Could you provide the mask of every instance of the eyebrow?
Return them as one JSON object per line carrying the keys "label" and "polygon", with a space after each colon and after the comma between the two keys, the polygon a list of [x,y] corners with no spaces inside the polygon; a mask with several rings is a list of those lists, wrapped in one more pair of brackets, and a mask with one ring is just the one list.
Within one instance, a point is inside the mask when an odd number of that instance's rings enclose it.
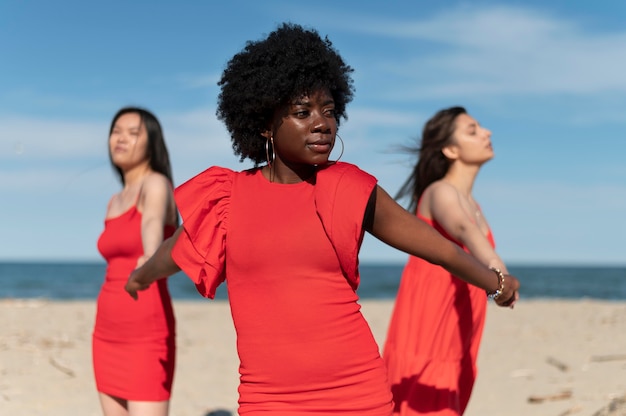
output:
{"label": "eyebrow", "polygon": [[[295,99],[291,104],[291,105],[296,106],[311,106],[311,100]],[[326,106],[335,103],[333,99],[331,98],[327,100],[323,102],[322,101],[322,106]]]}
{"label": "eyebrow", "polygon": [[[125,127],[129,130],[141,130],[141,124],[137,126],[135,126]],[[126,128],[123,126],[118,125],[120,124],[116,124],[112,127],[115,129],[121,129]]]}
{"label": "eyebrow", "polygon": [[[305,104],[310,102],[311,100],[311,95],[309,94],[301,94],[292,100],[293,105],[294,104]],[[325,103],[334,102],[334,97],[333,99],[332,95],[328,94],[328,97],[328,98]],[[323,95],[327,95],[327,94],[323,94]],[[313,95],[317,95],[317,92],[316,94]]]}

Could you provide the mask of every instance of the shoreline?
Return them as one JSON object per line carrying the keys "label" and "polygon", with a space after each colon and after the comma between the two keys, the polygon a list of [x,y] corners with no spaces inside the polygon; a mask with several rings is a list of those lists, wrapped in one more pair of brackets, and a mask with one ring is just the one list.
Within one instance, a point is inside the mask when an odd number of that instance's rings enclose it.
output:
{"label": "shoreline", "polygon": [[[499,308],[490,302],[478,363],[478,378],[465,416],[506,414],[512,416],[593,416],[626,415],[626,301],[532,299],[519,301],[514,310]],[[58,301],[42,299],[0,299],[0,413],[17,416],[39,414],[58,416],[70,414],[101,416],[91,368],[91,337],[96,301]],[[177,364],[171,403],[171,416],[208,416],[212,412],[221,411],[220,415],[236,415],[237,404],[238,368],[234,330],[227,301],[175,301],[174,306],[177,322]],[[362,310],[380,347],[384,340],[393,300],[361,300]]]}

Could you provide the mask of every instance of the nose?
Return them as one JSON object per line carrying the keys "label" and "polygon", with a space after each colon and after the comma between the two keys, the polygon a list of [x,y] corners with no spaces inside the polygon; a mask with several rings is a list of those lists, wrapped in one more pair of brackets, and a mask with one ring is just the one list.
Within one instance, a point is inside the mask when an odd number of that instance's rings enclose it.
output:
{"label": "nose", "polygon": [[316,112],[313,120],[312,121],[312,128],[313,132],[322,132],[326,133],[331,131],[334,120],[334,118],[330,118],[326,116],[320,112]]}
{"label": "nose", "polygon": [[132,142],[132,137],[129,133],[125,132],[121,132],[117,134],[117,136],[116,140],[121,143],[128,143]]}
{"label": "nose", "polygon": [[130,137],[126,134],[119,132],[118,133],[114,133],[111,137],[111,142],[113,146],[127,146],[131,145],[132,142]]}

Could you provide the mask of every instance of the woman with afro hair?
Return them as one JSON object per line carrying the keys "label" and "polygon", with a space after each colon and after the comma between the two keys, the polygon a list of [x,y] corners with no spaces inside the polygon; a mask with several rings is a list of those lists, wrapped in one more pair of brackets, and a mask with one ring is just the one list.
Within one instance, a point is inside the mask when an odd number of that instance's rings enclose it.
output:
{"label": "woman with afro hair", "polygon": [[364,232],[368,232],[387,244],[440,265],[464,279],[497,296],[498,305],[508,305],[515,299],[518,282],[514,277],[496,274],[397,204],[377,183],[375,178],[351,164],[329,160],[340,121],[346,117],[346,106],[353,96],[352,68],[346,64],[327,38],[322,39],[316,31],[286,22],[260,41],[251,41],[228,62],[221,78],[217,114],[230,132],[235,155],[252,161],[255,167],[239,172],[220,167],[209,168],[177,188],[174,194],[184,222],[144,265],[132,273],[125,287],[133,298],[159,278],[182,270],[193,280],[202,296],[213,298],[217,286],[226,280],[240,359],[239,414],[389,416],[392,411],[392,398],[385,368],[372,332],[360,311],[357,290],[359,284],[358,255]]}

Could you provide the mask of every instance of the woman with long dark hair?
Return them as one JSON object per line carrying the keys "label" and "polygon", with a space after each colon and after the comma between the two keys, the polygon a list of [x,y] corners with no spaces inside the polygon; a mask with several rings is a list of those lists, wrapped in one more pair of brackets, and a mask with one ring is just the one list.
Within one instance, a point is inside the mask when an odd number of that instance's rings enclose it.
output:
{"label": "woman with long dark hair", "polygon": [[[485,319],[487,300],[486,292],[468,283],[442,267],[411,255],[403,272],[382,356],[387,364],[395,404],[394,415],[461,415],[467,406],[476,376],[476,361]],[[494,156],[490,131],[482,126],[461,107],[452,107],[437,112],[424,126],[420,144],[413,151],[417,159],[413,172],[402,187],[396,198],[410,197],[409,210],[444,236],[497,273],[508,274],[507,268],[494,249],[495,245],[488,223],[472,193],[474,182],[481,167]]]}
{"label": "woman with long dark hair", "polygon": [[170,237],[178,225],[178,214],[173,195],[173,184],[170,162],[160,123],[153,114],[143,108],[127,107],[118,111],[113,118],[109,132],[109,155],[111,164],[122,185],[122,190],[111,197],[107,207],[103,231],[98,240],[98,249],[107,262],[106,276],[97,300],[97,312],[93,337],[93,361],[96,384],[104,416],[130,415],[153,416],[167,416],[175,366],[175,319],[166,279],[162,279],[150,288],[139,302],[134,302],[124,290],[128,274],[141,265],[154,253],[164,239]]}

